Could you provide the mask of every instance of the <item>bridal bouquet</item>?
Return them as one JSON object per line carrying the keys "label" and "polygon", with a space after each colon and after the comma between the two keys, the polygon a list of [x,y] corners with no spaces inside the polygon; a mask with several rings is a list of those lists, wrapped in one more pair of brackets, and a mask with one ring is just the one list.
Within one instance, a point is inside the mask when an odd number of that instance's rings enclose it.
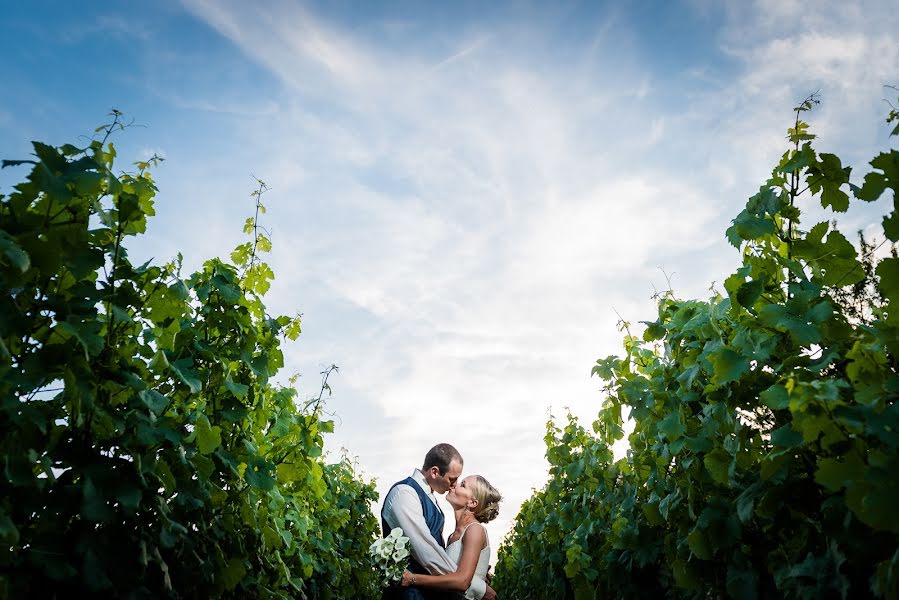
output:
{"label": "bridal bouquet", "polygon": [[370,546],[369,554],[380,572],[382,586],[388,586],[395,585],[400,582],[407,565],[410,554],[409,547],[409,538],[404,536],[401,528],[395,527],[387,537],[377,540]]}

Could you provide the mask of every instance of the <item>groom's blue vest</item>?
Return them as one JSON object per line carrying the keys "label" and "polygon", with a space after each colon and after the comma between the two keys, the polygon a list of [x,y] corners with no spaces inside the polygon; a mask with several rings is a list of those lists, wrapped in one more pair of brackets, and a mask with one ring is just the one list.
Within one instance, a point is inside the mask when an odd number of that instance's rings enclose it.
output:
{"label": "groom's blue vest", "polygon": [[[419,485],[411,476],[391,486],[389,493],[398,485],[408,485],[418,494],[421,505],[423,516],[431,534],[440,547],[445,549],[442,533],[445,517],[439,506],[429,498]],[[451,597],[448,593],[434,590],[427,591],[414,587],[394,588],[385,588],[382,592],[382,600],[438,600]],[[409,571],[420,574],[426,574],[427,570],[418,563],[414,558],[410,557]],[[388,535],[390,528],[383,516],[383,507],[381,517],[382,531],[384,536]]]}
{"label": "groom's blue vest", "polygon": [[[435,540],[441,548],[445,548],[443,537],[443,529],[445,518],[441,509],[426,494],[419,485],[411,476],[394,484],[388,494],[398,485],[408,485],[416,492],[419,497],[424,518],[430,532]],[[427,570],[422,567],[414,558],[410,560],[409,570],[414,573],[426,574]],[[381,518],[383,535],[386,537],[390,530],[389,526],[384,518],[382,508],[382,513]]]}

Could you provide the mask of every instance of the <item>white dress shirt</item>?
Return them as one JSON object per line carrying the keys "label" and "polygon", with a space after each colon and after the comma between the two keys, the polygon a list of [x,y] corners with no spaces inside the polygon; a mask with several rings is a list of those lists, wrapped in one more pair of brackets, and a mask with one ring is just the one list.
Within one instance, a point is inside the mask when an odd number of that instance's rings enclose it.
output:
{"label": "white dress shirt", "polygon": [[[410,539],[412,557],[430,573],[436,575],[454,573],[458,565],[451,560],[433,537],[425,521],[418,493],[407,484],[395,485],[385,498],[382,515],[389,528],[401,527],[404,535]],[[486,581],[474,576],[465,595],[468,600],[481,600],[486,592]],[[411,476],[414,481],[425,493],[428,498],[437,506],[437,499],[420,470],[415,469]]]}

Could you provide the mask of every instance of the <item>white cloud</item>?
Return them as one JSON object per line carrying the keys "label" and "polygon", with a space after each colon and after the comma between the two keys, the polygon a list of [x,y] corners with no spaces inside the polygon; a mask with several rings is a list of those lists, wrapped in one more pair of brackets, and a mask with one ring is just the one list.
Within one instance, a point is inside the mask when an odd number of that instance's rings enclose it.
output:
{"label": "white cloud", "polygon": [[[737,71],[722,72],[701,64],[673,84],[618,48],[601,23],[582,60],[561,64],[551,51],[536,53],[531,47],[552,48],[551,34],[529,25],[526,36],[510,24],[422,38],[414,25],[390,22],[374,30],[391,32],[390,46],[288,3],[260,4],[187,0],[185,5],[279,79],[284,89],[265,103],[276,113],[256,116],[239,133],[240,147],[251,148],[253,170],[274,187],[268,199],[276,247],[271,261],[278,278],[269,301],[276,310],[305,312],[304,337],[286,353],[289,366],[313,377],[319,360],[341,365],[331,405],[342,421],[332,443],[356,453],[365,472],[378,478],[381,493],[415,466],[432,442],[453,441],[467,457],[467,472],[481,472],[508,495],[502,518],[493,528],[494,547],[510,524],[520,502],[545,479],[542,439],[549,406],[558,417],[566,405],[589,423],[603,398],[588,372],[595,358],[620,350],[614,308],[633,321],[652,317],[651,287],[665,285],[658,266],[675,272],[675,290],[687,296],[704,295],[712,280],[722,281],[738,258],[723,240],[724,227],[781,154],[792,105],[820,84],[826,108],[811,117],[833,147],[870,147],[880,126],[879,86],[896,79],[897,50],[882,23],[875,36],[852,10],[786,5],[731,6],[721,42]],[[686,100],[668,108],[654,92],[661,88]],[[849,27],[824,27],[826,11],[849,20]],[[795,29],[782,24],[801,9],[808,25]],[[863,139],[849,140],[849,130],[861,131]],[[849,218],[860,223],[871,213]]]}

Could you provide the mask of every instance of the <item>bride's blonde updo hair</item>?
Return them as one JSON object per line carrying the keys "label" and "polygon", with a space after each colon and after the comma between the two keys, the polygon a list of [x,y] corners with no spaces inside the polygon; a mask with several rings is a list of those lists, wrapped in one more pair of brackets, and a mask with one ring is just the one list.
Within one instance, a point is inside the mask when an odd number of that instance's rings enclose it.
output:
{"label": "bride's blonde updo hair", "polygon": [[500,492],[494,487],[482,476],[476,475],[473,485],[470,487],[473,497],[479,502],[474,511],[474,516],[476,520],[482,523],[486,523],[491,521],[497,517],[499,512],[499,503],[502,499]]}

